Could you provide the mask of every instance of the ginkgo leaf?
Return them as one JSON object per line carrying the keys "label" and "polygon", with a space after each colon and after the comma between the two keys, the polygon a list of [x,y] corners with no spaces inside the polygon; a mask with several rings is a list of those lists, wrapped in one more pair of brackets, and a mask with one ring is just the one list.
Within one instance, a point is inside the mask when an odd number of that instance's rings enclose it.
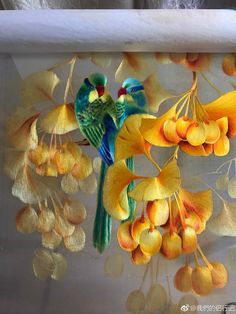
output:
{"label": "ginkgo leaf", "polygon": [[35,231],[36,231],[38,223],[38,216],[35,210],[30,206],[26,206],[19,211],[16,216],[16,227],[19,232],[26,233],[31,233]]}
{"label": "ginkgo leaf", "polygon": [[143,84],[148,102],[149,108],[151,112],[157,113],[159,110],[160,105],[166,100],[174,97],[176,96],[172,94],[166,90],[165,89],[161,84],[158,78],[157,74],[153,73],[147,77],[143,83]]}
{"label": "ginkgo leaf", "polygon": [[69,103],[70,104],[64,104],[53,107],[53,109],[47,113],[45,117],[41,120],[41,124],[40,125],[43,130],[48,133],[53,134],[58,134],[62,135],[77,129],[78,128],[78,124],[75,117],[73,104]]}
{"label": "ginkgo leaf", "polygon": [[53,229],[49,232],[42,233],[42,244],[44,247],[52,250],[55,249],[60,246],[60,245],[62,241],[62,236]]}
{"label": "ginkgo leaf", "polygon": [[103,192],[103,199],[105,208],[110,215],[116,219],[121,220],[127,219],[129,215],[129,209],[124,206],[123,198],[126,193],[124,192],[128,184],[133,180],[138,177],[130,171],[127,166],[125,162],[122,160],[115,163],[108,168],[105,180]]}
{"label": "ginkgo leaf", "polygon": [[224,201],[223,208],[217,216],[212,218],[207,225],[208,230],[209,230],[213,233],[220,236],[236,236],[236,203],[228,202]]}
{"label": "ginkgo leaf", "polygon": [[83,250],[85,243],[86,238],[85,233],[82,227],[80,226],[76,226],[74,231],[71,235],[64,238],[64,243],[66,248],[72,252],[77,252]]}
{"label": "ginkgo leaf", "polygon": [[231,53],[224,56],[222,67],[224,72],[224,73],[230,76],[235,76],[236,74],[236,55],[235,53]]}
{"label": "ginkgo leaf", "polygon": [[86,218],[86,210],[84,205],[78,200],[74,200],[69,199],[71,200],[66,200],[64,205],[63,212],[65,217],[70,223],[75,224],[79,224],[83,222]]}
{"label": "ginkgo leaf", "polygon": [[68,266],[66,258],[60,253],[56,253],[52,252],[51,254],[53,259],[54,264],[54,268],[53,272],[51,276],[51,278],[55,280],[59,280],[63,278],[67,270]]}
{"label": "ginkgo leaf", "polygon": [[115,160],[118,161],[122,159],[126,159],[139,154],[143,154],[147,152],[150,146],[144,139],[139,129],[141,125],[142,118],[148,118],[152,119],[156,118],[147,114],[134,114],[127,118],[124,123],[116,138],[115,145]]}
{"label": "ginkgo leaf", "polygon": [[61,181],[61,187],[63,191],[67,194],[73,194],[77,192],[79,188],[79,186],[78,182],[74,176],[70,173],[64,175]]}
{"label": "ginkgo leaf", "polygon": [[90,176],[93,170],[92,163],[92,161],[89,156],[83,153],[82,154],[80,160],[75,163],[71,173],[75,178],[79,180],[83,180]]}
{"label": "ginkgo leaf", "polygon": [[36,127],[39,115],[38,113],[37,113],[32,116],[27,118],[27,120],[23,121],[19,128],[8,134],[11,144],[17,149],[25,151],[30,149],[34,149],[37,147],[38,143],[38,138],[37,129]]}
{"label": "ginkgo leaf", "polygon": [[112,58],[111,60],[111,55],[110,53],[100,52],[92,52],[91,55],[91,61],[96,65],[100,67],[105,68],[109,67],[111,64]]}
{"label": "ginkgo leaf", "polygon": [[236,135],[236,122],[234,117],[236,116],[236,108],[235,104],[236,100],[236,91],[232,91],[227,93],[226,93],[220,97],[219,97],[210,103],[209,103],[203,106],[209,116],[210,119],[215,120],[220,119],[223,117],[227,117],[228,119],[228,129],[227,136],[230,138]]}
{"label": "ginkgo leaf", "polygon": [[157,177],[153,177],[142,179],[128,195],[133,198],[137,201],[152,201],[156,199],[163,199],[171,196],[180,186],[181,181],[180,178],[180,172],[175,159],[166,165]]}
{"label": "ginkgo leaf", "polygon": [[91,175],[86,178],[82,180],[79,180],[78,185],[79,183],[79,187],[83,192],[87,193],[92,194],[96,191],[97,187],[97,179],[93,172]]}
{"label": "ginkgo leaf", "polygon": [[148,55],[144,53],[136,52],[124,52],[123,54],[123,58],[115,74],[115,80],[118,82],[122,82],[129,77],[135,77],[136,79],[143,80],[153,71],[153,67],[150,64],[150,60],[148,60]]}
{"label": "ginkgo leaf", "polygon": [[50,71],[40,71],[42,72],[37,72],[30,75],[23,80],[21,90],[22,102],[23,100],[24,105],[31,106],[37,103],[44,101],[49,100],[53,98],[53,93],[55,88],[59,83],[60,81],[58,77],[54,72]]}
{"label": "ginkgo leaf", "polygon": [[4,170],[7,175],[13,180],[15,179],[19,171],[23,166],[26,161],[27,153],[23,151],[10,151],[6,153],[4,165]]}
{"label": "ginkgo leaf", "polygon": [[47,198],[49,194],[49,186],[48,186],[43,182],[41,177],[39,176],[29,167],[24,166],[19,170],[12,188],[12,192],[13,196],[17,197],[23,202],[29,204],[33,204],[43,200]]}
{"label": "ginkgo leaf", "polygon": [[33,267],[33,271],[36,277],[41,280],[45,280],[50,277],[54,270],[55,266],[53,258],[50,251],[43,249],[41,249],[36,251],[32,261]]}

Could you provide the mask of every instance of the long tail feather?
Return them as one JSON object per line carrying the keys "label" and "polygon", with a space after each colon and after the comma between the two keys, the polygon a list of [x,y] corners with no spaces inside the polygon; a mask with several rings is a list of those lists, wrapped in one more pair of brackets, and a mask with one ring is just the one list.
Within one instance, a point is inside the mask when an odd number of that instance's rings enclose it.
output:
{"label": "long tail feather", "polygon": [[112,224],[111,217],[106,211],[103,205],[103,187],[107,168],[106,163],[102,162],[100,173],[98,190],[97,199],[97,205],[96,214],[94,222],[93,233],[93,244],[96,249],[101,253],[102,253],[107,246],[108,246],[111,239],[111,232]]}
{"label": "long tail feather", "polygon": [[[128,197],[128,200],[130,213],[129,218],[128,216],[127,221],[130,220],[132,220],[134,215],[136,204],[135,200],[132,198]],[[126,160],[126,163],[129,170],[134,171],[135,169],[134,163],[134,159],[131,157]],[[127,193],[133,189],[135,184],[133,180],[129,185],[127,189]]]}

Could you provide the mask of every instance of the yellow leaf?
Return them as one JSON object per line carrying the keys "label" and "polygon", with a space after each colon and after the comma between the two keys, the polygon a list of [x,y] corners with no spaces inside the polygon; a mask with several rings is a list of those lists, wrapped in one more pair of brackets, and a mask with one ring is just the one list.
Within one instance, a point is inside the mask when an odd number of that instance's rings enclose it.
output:
{"label": "yellow leaf", "polygon": [[215,120],[220,119],[224,117],[228,117],[228,129],[227,136],[231,138],[231,137],[235,136],[236,132],[236,118],[235,120],[236,112],[236,105],[235,107],[236,99],[236,91],[232,91],[227,93],[216,99],[210,103],[205,105],[204,108],[208,114],[210,119]]}
{"label": "yellow leaf", "polygon": [[87,178],[92,172],[93,170],[92,166],[92,162],[90,158],[86,154],[82,153],[80,160],[75,163],[71,173],[75,178],[79,180],[83,180]]}
{"label": "yellow leaf", "polygon": [[53,110],[47,113],[45,117],[41,120],[41,126],[44,131],[51,134],[61,134],[59,135],[65,134],[74,130],[78,128],[78,124],[75,117],[74,111],[73,104],[62,104],[64,105],[59,105],[53,108]]}
{"label": "yellow leaf", "polygon": [[234,53],[229,54],[225,55],[222,66],[224,73],[230,76],[235,76],[236,74],[236,54]]}
{"label": "yellow leaf", "polygon": [[55,88],[59,83],[60,81],[58,77],[54,72],[50,71],[40,71],[42,72],[37,72],[30,75],[23,80],[21,90],[22,102],[23,100],[24,105],[31,106],[34,104],[44,101],[49,100],[53,98],[53,93]]}
{"label": "yellow leaf", "polygon": [[[124,194],[126,194],[126,188],[129,183],[133,180],[137,178],[136,175],[131,172],[128,168],[124,160],[115,163],[108,168],[104,184],[103,196],[104,206],[109,214],[114,218],[120,220],[126,220],[129,216],[129,208],[127,202],[124,201]],[[128,206],[123,206],[126,204]]]}
{"label": "yellow leaf", "polygon": [[166,100],[175,97],[175,96],[166,90],[164,88],[161,84],[157,76],[158,75],[153,73],[147,77],[143,83],[144,88],[145,90],[145,94],[147,98],[149,107],[151,112],[157,113],[159,110],[160,105]]}
{"label": "yellow leaf", "polygon": [[142,119],[141,124],[140,131],[146,141],[148,141],[150,144],[162,147],[166,147],[175,145],[175,143],[168,142],[164,135],[163,128],[165,121],[174,117],[175,117],[176,111],[176,105],[172,106],[169,110],[159,117],[157,118],[155,117],[151,119],[150,118],[146,118]]}
{"label": "yellow leaf", "polygon": [[128,158],[139,154],[143,154],[148,151],[148,146],[139,130],[141,124],[142,118],[148,118],[153,119],[156,117],[146,114],[136,114],[132,115],[126,119],[123,125],[116,138],[115,145],[115,161],[119,161],[119,160]]}
{"label": "yellow leaf", "polygon": [[225,201],[223,207],[223,208],[218,215],[212,218],[207,225],[208,230],[209,230],[213,233],[220,236],[236,236],[236,203],[228,202]]}
{"label": "yellow leaf", "polygon": [[166,165],[157,177],[153,177],[142,179],[128,195],[133,198],[137,201],[152,201],[156,199],[163,199],[171,196],[173,193],[177,191],[180,186],[181,181],[180,178],[180,174],[179,169],[175,160],[174,160]]}
{"label": "yellow leaf", "polygon": [[119,66],[115,74],[115,80],[118,82],[122,82],[129,77],[135,77],[136,79],[143,80],[151,73],[153,69],[153,64],[151,67],[150,60],[150,56],[145,53],[135,52],[124,52],[122,61]]}

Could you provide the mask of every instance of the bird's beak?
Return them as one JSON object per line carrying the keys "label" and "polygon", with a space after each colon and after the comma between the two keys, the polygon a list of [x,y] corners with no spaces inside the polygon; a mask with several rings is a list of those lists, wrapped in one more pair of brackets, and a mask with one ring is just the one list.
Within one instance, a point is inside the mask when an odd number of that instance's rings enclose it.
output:
{"label": "bird's beak", "polygon": [[118,92],[118,98],[123,95],[126,95],[127,93],[126,89],[122,87],[121,87]]}
{"label": "bird's beak", "polygon": [[100,98],[101,97],[104,95],[105,91],[105,87],[101,85],[97,85],[99,86],[96,86],[97,92]]}

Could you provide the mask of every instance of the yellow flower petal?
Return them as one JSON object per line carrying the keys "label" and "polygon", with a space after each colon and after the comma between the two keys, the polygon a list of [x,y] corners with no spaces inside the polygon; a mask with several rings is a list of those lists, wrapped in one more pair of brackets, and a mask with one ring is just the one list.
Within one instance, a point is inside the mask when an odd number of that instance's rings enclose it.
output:
{"label": "yellow flower petal", "polygon": [[176,96],[172,94],[166,90],[164,88],[161,84],[157,76],[157,74],[153,73],[147,77],[145,81],[143,81],[143,85],[145,90],[145,94],[147,98],[149,107],[151,112],[157,113],[159,110],[160,105],[166,100],[174,97]]}
{"label": "yellow flower petal", "polygon": [[192,288],[192,282],[191,278],[192,274],[192,268],[189,266],[182,266],[176,273],[174,279],[174,285],[176,289],[182,292],[187,292],[191,290]]}
{"label": "yellow flower petal", "polygon": [[132,250],[131,256],[132,262],[136,265],[142,265],[146,264],[151,260],[151,256],[143,253],[140,248],[140,246],[138,246],[133,252]]}
{"label": "yellow flower petal", "polygon": [[179,143],[181,140],[181,139],[178,135],[176,128],[176,123],[175,118],[171,118],[173,119],[166,120],[163,125],[163,129],[164,135],[167,141],[168,141],[175,144]]}
{"label": "yellow flower petal", "polygon": [[30,75],[25,79],[23,81],[21,90],[22,100],[25,105],[32,105],[40,102],[43,101],[52,99],[54,90],[57,85],[58,85],[60,81],[58,77],[54,72],[50,71],[44,71],[40,72],[34,73]]}
{"label": "yellow flower petal", "polygon": [[163,132],[163,128],[164,122],[171,118],[175,117],[176,110],[176,106],[173,106],[165,113],[161,116],[155,119],[146,118],[142,119],[140,130],[141,133],[146,141],[153,145],[164,147],[173,146],[174,144],[175,143],[170,143],[165,137]]}
{"label": "yellow flower petal", "polygon": [[139,129],[143,118],[147,118],[154,119],[155,117],[145,114],[135,114],[137,115],[132,115],[126,119],[123,125],[116,138],[115,145],[115,161],[118,161],[122,159],[126,159],[132,156],[138,155],[139,154],[143,154],[148,151],[148,145],[145,141]]}
{"label": "yellow flower petal", "polygon": [[206,140],[206,133],[205,126],[203,123],[199,123],[195,122],[196,123],[191,124],[188,129],[187,131],[187,135],[186,137],[189,144],[193,146],[199,146],[203,144]]}
{"label": "yellow flower petal", "polygon": [[169,217],[169,207],[168,203],[166,199],[161,199],[163,200],[156,200],[152,202],[148,202],[146,210],[148,218],[153,225],[158,226],[164,225],[167,221]]}
{"label": "yellow flower petal", "polygon": [[[126,220],[129,216],[128,202],[124,202],[124,194],[126,194],[126,188],[129,183],[133,180],[137,178],[131,171],[129,171],[125,162],[126,161],[119,161],[114,164],[108,168],[104,184],[103,197],[104,205],[108,213],[114,218],[120,220]],[[127,203],[127,206],[123,206],[126,204]]]}
{"label": "yellow flower petal", "polygon": [[228,273],[225,267],[222,263],[216,262],[210,262],[213,268],[211,271],[213,286],[216,288],[224,288],[228,281]]}
{"label": "yellow flower petal", "polygon": [[142,179],[128,195],[133,198],[137,201],[152,201],[158,199],[163,199],[168,197],[172,195],[179,187],[181,182],[180,179],[180,174],[179,169],[175,160],[173,160],[165,166],[157,177],[153,177]]}
{"label": "yellow flower petal", "polygon": [[235,76],[236,74],[236,54],[230,53],[232,54],[229,54],[225,55],[222,66],[223,68],[224,73],[230,76]]}
{"label": "yellow flower petal", "polygon": [[149,229],[150,225],[150,223],[148,219],[144,217],[139,217],[141,218],[137,218],[133,223],[131,228],[131,232],[132,238],[136,241],[134,242],[138,243],[140,242],[140,238],[141,234],[145,229]]}
{"label": "yellow flower petal", "polygon": [[83,180],[87,178],[92,172],[93,170],[92,165],[92,161],[89,156],[85,155],[87,154],[82,153],[82,154],[79,161],[75,163],[72,169],[72,174],[75,178],[79,180]]}
{"label": "yellow flower petal", "polygon": [[205,224],[211,216],[213,211],[213,207],[212,192],[211,190],[206,190],[199,192],[191,192],[187,191],[182,188],[181,188],[179,192],[179,195],[185,207],[188,211],[192,211],[197,215],[199,216],[203,224],[205,225]]}
{"label": "yellow flower petal", "polygon": [[120,246],[123,250],[131,252],[132,251],[138,246],[138,244],[133,238],[131,234],[132,222],[128,221],[124,223],[122,223],[120,224],[117,231],[117,239]]}
{"label": "yellow flower petal", "polygon": [[191,253],[195,251],[197,247],[197,237],[196,232],[192,227],[188,226],[185,226],[187,227],[182,230],[181,229],[180,235],[182,239],[182,246],[183,252],[187,253]]}
{"label": "yellow flower petal", "polygon": [[213,151],[213,145],[209,144],[205,144],[197,146],[193,146],[188,143],[184,141],[181,141],[179,144],[179,146],[183,152],[184,152],[189,155],[196,156],[209,156]]}
{"label": "yellow flower petal", "polygon": [[19,232],[26,233],[30,234],[31,233],[37,230],[38,220],[38,216],[35,210],[30,206],[26,206],[19,211],[16,216],[16,227]]}
{"label": "yellow flower petal", "polygon": [[176,232],[170,233],[171,232],[167,232],[162,235],[162,241],[161,252],[164,256],[165,258],[170,259],[174,259],[178,257],[181,254],[182,250],[182,241],[180,237]]}
{"label": "yellow flower petal", "polygon": [[217,122],[212,120],[208,122],[205,122],[205,135],[206,137],[205,142],[209,144],[213,144],[216,143],[220,136],[220,128]]}
{"label": "yellow flower petal", "polygon": [[46,115],[42,120],[41,123],[41,128],[46,132],[52,134],[52,133],[61,135],[72,131],[77,129],[78,128],[78,124],[75,117],[74,111],[73,104],[62,104],[64,105],[59,105],[55,107],[49,112]]}
{"label": "yellow flower petal", "polygon": [[217,156],[224,156],[228,154],[230,150],[230,142],[227,136],[223,134],[222,134],[218,140],[214,145],[214,154]]}
{"label": "yellow flower petal", "polygon": [[49,156],[49,148],[47,144],[43,142],[41,143],[39,143],[39,144],[35,149],[31,150],[30,151],[28,155],[29,159],[37,166],[38,166],[44,163],[48,160]]}
{"label": "yellow flower petal", "polygon": [[204,108],[208,114],[210,119],[212,120],[216,120],[225,117],[229,118],[228,119],[228,131],[227,135],[229,138],[233,137],[236,133],[236,122],[235,118],[236,114],[236,105],[235,107],[236,99],[236,91],[232,91],[225,94],[210,103],[205,105]]}
{"label": "yellow flower petal", "polygon": [[159,231],[156,229],[150,230],[152,229],[147,229],[143,231],[140,236],[140,248],[143,253],[152,256],[159,252],[162,242],[162,237]]}
{"label": "yellow flower petal", "polygon": [[194,123],[191,119],[188,118],[190,117],[185,116],[181,116],[183,117],[178,118],[176,122],[176,131],[179,137],[183,138],[181,139],[186,139],[188,129],[190,126],[190,125]]}
{"label": "yellow flower petal", "polygon": [[212,278],[211,276],[211,272],[208,267],[198,266],[193,270],[192,275],[192,287],[194,291],[195,292],[200,295],[203,296],[209,295],[211,292],[213,288]]}

